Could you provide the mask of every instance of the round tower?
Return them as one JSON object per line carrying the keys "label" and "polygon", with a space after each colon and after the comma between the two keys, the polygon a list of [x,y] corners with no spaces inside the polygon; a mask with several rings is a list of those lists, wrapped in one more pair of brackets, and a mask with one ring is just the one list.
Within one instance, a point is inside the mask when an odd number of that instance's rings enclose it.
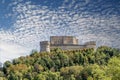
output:
{"label": "round tower", "polygon": [[40,52],[50,52],[50,42],[48,41],[44,41],[40,42]]}
{"label": "round tower", "polygon": [[90,41],[85,43],[87,49],[88,48],[94,48],[95,50],[96,46],[96,42],[94,41]]}

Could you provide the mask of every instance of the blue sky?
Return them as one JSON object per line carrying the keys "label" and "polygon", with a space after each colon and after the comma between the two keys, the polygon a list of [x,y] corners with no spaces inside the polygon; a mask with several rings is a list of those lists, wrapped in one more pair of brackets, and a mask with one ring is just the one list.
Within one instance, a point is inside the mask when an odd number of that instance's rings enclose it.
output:
{"label": "blue sky", "polygon": [[0,3],[0,61],[3,62],[7,60],[10,60],[17,57],[22,56],[29,55],[31,50],[35,49],[39,51],[39,42],[45,40],[49,40],[49,36],[62,35],[70,35],[75,36],[79,39],[79,43],[82,44],[85,42],[90,41],[92,40],[97,42],[97,46],[104,45],[110,46],[113,47],[120,48],[120,0],[1,0]]}

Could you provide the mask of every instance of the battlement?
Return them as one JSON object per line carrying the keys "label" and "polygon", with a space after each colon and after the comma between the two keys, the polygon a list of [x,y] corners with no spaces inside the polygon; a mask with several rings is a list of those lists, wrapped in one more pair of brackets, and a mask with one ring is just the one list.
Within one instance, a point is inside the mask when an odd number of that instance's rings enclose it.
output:
{"label": "battlement", "polygon": [[87,48],[95,48],[96,46],[96,42],[95,41],[91,41],[87,42],[83,45],[79,45],[78,43],[78,39],[77,39],[73,36],[51,36],[50,39],[50,41],[44,41],[40,42],[40,48],[41,46],[40,50],[41,52],[45,51],[46,52],[50,52],[51,49],[57,48],[61,48],[63,50],[75,50]]}
{"label": "battlement", "polygon": [[49,45],[51,43],[48,41],[41,41],[40,44],[43,45]]}

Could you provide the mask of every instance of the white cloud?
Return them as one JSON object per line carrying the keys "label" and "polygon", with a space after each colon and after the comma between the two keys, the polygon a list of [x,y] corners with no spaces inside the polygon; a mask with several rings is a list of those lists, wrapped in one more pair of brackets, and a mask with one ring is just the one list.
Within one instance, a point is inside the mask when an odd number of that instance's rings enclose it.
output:
{"label": "white cloud", "polygon": [[[76,7],[74,12],[74,10],[70,11],[65,11],[64,9],[68,7],[66,6],[59,6],[62,7],[57,9],[59,10],[52,10],[50,9],[46,6],[38,6],[30,4],[30,2],[26,3],[14,3],[18,5],[14,7],[13,8],[13,16],[14,14],[16,15],[17,14],[15,23],[13,25],[13,30],[9,30],[5,31],[6,30],[0,30],[0,40],[1,38],[0,45],[0,53],[2,57],[2,61],[3,61],[15,58],[22,55],[29,54],[31,49],[37,49],[39,52],[39,42],[45,40],[49,40],[49,36],[58,35],[68,35],[77,36],[78,39],[79,37],[79,42],[82,43],[88,41],[94,40],[97,41],[98,45],[98,46],[102,44],[103,45],[107,45],[116,47],[120,47],[120,45],[118,45],[120,40],[120,37],[118,32],[115,32],[118,30],[119,32],[120,28],[120,24],[119,17],[117,16],[112,16],[112,15],[108,18],[105,17],[110,15],[108,14],[104,16],[100,16],[97,14],[92,15],[87,12],[82,11],[75,13],[76,9],[79,7],[82,8],[79,10],[83,10],[84,9],[78,2],[77,7],[77,8]],[[72,2],[70,5],[75,3],[76,2]],[[65,1],[68,2],[68,1],[69,0]]]}
{"label": "white cloud", "polygon": [[28,53],[29,55],[30,49],[27,48],[16,44],[14,43],[9,43],[5,42],[7,43],[3,42],[0,42],[0,60],[1,62],[5,62],[7,60],[11,60],[18,57],[27,55]]}
{"label": "white cloud", "polygon": [[2,0],[2,4],[6,3],[5,2],[5,0]]}

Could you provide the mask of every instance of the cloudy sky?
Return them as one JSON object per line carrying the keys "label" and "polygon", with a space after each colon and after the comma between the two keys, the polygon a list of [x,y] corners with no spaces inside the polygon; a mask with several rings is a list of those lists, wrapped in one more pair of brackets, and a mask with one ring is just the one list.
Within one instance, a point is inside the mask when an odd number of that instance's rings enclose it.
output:
{"label": "cloudy sky", "polygon": [[104,45],[110,46],[113,47],[120,48],[120,0],[0,0],[0,62],[3,62],[7,60],[10,60],[17,57],[22,56],[29,55],[32,49],[35,49],[39,51],[39,42],[45,40],[49,40],[50,35],[51,36],[62,35],[70,35],[75,36],[79,39],[79,43],[82,44],[87,41],[95,41],[97,42],[97,46]]}

